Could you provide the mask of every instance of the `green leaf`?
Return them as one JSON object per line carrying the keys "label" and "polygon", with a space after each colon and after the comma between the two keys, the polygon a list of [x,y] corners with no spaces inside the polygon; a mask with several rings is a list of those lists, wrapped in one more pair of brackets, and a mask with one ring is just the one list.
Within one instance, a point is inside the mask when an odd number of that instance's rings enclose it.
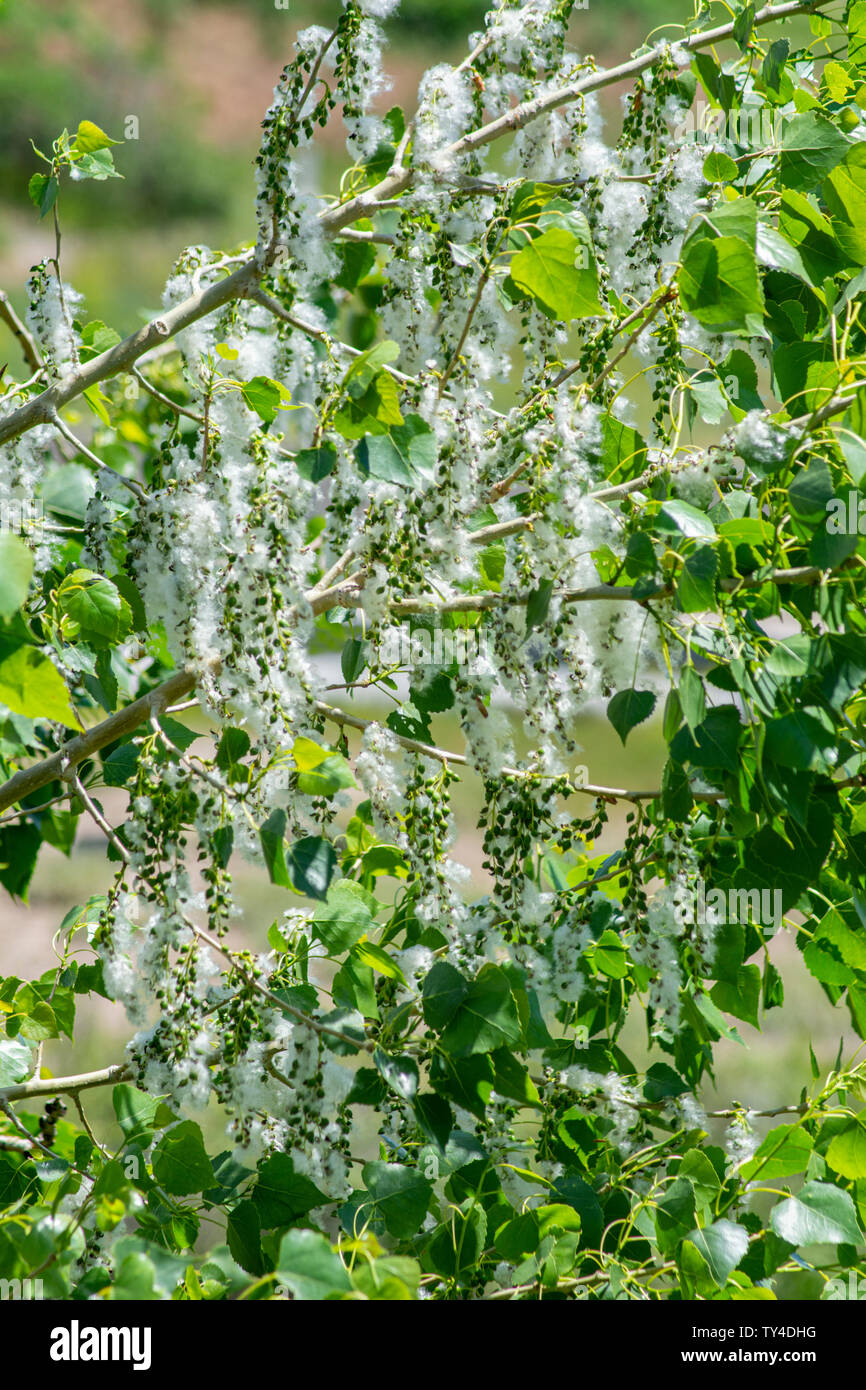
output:
{"label": "green leaf", "polygon": [[27,1077],[32,1063],[32,1049],[27,1043],[16,1038],[6,1037],[0,1037],[0,1086],[7,1086],[19,1083]]}
{"label": "green leaf", "polygon": [[707,237],[692,238],[684,248],[679,275],[679,288],[682,305],[705,327],[716,332],[741,332],[749,336],[761,335],[764,304],[754,250],[737,236],[723,236],[715,239]]}
{"label": "green leaf", "polygon": [[703,176],[709,182],[730,182],[736,180],[738,176],[738,168],[735,162],[728,156],[720,152],[712,152],[705,160],[703,168]]}
{"label": "green leaf", "polygon": [[516,1101],[520,1104],[536,1106],[540,1104],[539,1093],[528,1071],[509,1050],[502,1048],[490,1053],[494,1066],[494,1086],[498,1094]]}
{"label": "green leaf", "polygon": [[711,610],[715,607],[715,581],[719,566],[719,560],[715,550],[709,544],[697,547],[686,559],[676,585],[676,596],[681,611],[689,613]]}
{"label": "green leaf", "polygon": [[771,674],[784,678],[804,676],[808,668],[812,639],[806,634],[797,633],[785,638],[777,638],[764,664],[765,670]]}
{"label": "green leaf", "polygon": [[95,479],[91,473],[84,465],[72,463],[54,469],[46,477],[40,490],[45,508],[64,518],[71,518],[78,522],[83,520],[88,505],[95,492]]}
{"label": "green leaf", "polygon": [[861,265],[866,264],[866,174],[866,151],[859,142],[848,150],[843,161],[832,170],[822,184],[823,198],[830,212],[837,242],[850,262]]}
{"label": "green leaf", "polygon": [[436,1031],[441,1031],[450,1021],[469,993],[469,983],[457,969],[447,962],[437,962],[428,973],[424,981],[422,996],[422,1005],[425,1022]]}
{"label": "green leaf", "polygon": [[258,1177],[252,1196],[262,1227],[268,1229],[289,1224],[328,1200],[309,1178],[295,1172],[293,1161],[288,1154],[277,1151],[259,1165]]}
{"label": "green leaf", "polygon": [[739,1168],[739,1176],[745,1183],[759,1178],[761,1182],[769,1182],[785,1176],[796,1175],[804,1172],[813,1149],[812,1139],[801,1125],[789,1124],[774,1127],[762,1142],[752,1158]]}
{"label": "green leaf", "polygon": [[344,379],[347,402],[336,414],[334,425],[345,438],[360,439],[364,434],[384,434],[389,425],[399,425],[404,421],[400,409],[397,385],[392,375],[381,369],[399,355],[398,344],[388,340],[362,352],[351,365]]}
{"label": "green leaf", "polygon": [[767,88],[778,93],[784,69],[790,50],[790,43],[788,39],[784,38],[773,41],[769,47],[762,66],[762,78]]}
{"label": "green leaf", "polygon": [[662,803],[665,814],[677,822],[681,822],[687,819],[694,803],[688,776],[683,768],[670,759],[665,766],[662,777]]}
{"label": "green leaf", "polygon": [[200,1127],[192,1121],[183,1121],[167,1132],[162,1138],[154,1150],[152,1163],[154,1178],[169,1194],[177,1196],[201,1192],[215,1182],[211,1161],[206,1152]]}
{"label": "green leaf", "polygon": [[836,760],[836,741],[835,734],[827,730],[821,722],[803,709],[794,713],[767,721],[764,748],[764,756],[782,766],[801,770],[816,769],[828,772],[832,770]]}
{"label": "green leaf", "polygon": [[318,447],[302,450],[295,456],[295,467],[300,477],[307,481],[315,484],[331,474],[337,461],[337,450],[333,443],[327,441]]}
{"label": "green leaf", "polygon": [[762,222],[757,226],[756,253],[759,264],[785,272],[809,283],[809,277],[799,250],[779,231]]}
{"label": "green leaf", "polygon": [[829,470],[825,461],[822,459],[812,463],[808,468],[799,471],[791,483],[788,492],[790,503],[799,516],[825,516],[828,501],[834,496],[835,490]]}
{"label": "green leaf", "polygon": [[546,621],[553,593],[554,581],[547,579],[540,582],[539,586],[530,593],[528,599],[526,607],[526,635],[528,636],[533,629],[542,625]]}
{"label": "green leaf", "polygon": [[770,1213],[770,1226],[777,1236],[796,1247],[821,1243],[859,1245],[863,1239],[852,1198],[848,1193],[828,1183],[813,1181],[805,1183],[797,1195],[777,1203]]}
{"label": "green leaf", "polygon": [[417,1063],[410,1056],[389,1056],[380,1047],[376,1047],[373,1057],[375,1065],[390,1089],[406,1101],[412,1101],[417,1094],[419,1083],[419,1073]]}
{"label": "green leaf", "polygon": [[275,420],[276,416],[286,403],[286,393],[279,383],[270,378],[260,375],[254,377],[241,387],[241,394],[245,403],[250,410],[259,416],[266,425],[270,425]]}
{"label": "green leaf", "polygon": [[682,1258],[685,1264],[687,1260],[686,1246],[691,1245],[703,1258],[715,1283],[720,1287],[724,1287],[730,1275],[746,1254],[749,1244],[748,1233],[743,1227],[722,1219],[702,1229],[694,1229],[684,1243]]}
{"label": "green leaf", "polygon": [[292,886],[301,894],[325,901],[329,885],[336,869],[336,855],[332,843],[325,837],[305,837],[292,844],[286,855],[286,865]]}
{"label": "green leaf", "polygon": [[54,1011],[45,1000],[32,1000],[22,1009],[16,997],[16,1007],[17,1017],[13,1016],[6,1025],[10,1034],[14,1025],[19,1034],[35,1042],[41,1042],[51,1038],[59,1037],[60,1032]]}
{"label": "green leaf", "polygon": [[716,533],[715,526],[707,514],[688,503],[675,499],[664,502],[659,514],[659,526],[661,530],[675,531],[686,537],[700,539],[715,539]]}
{"label": "green leaf", "polygon": [[850,143],[834,124],[824,116],[813,110],[788,117],[785,122],[781,145],[780,174],[784,187],[798,191],[805,191],[815,188],[829,172],[843,159]]}
{"label": "green leaf", "polygon": [[342,1261],[325,1236],[313,1230],[293,1230],[286,1233],[281,1240],[277,1262],[276,1274],[279,1281],[288,1287],[297,1301],[321,1301],[336,1298],[351,1291],[353,1285]]}
{"label": "green leaf", "polygon": [[519,288],[536,300],[549,315],[564,322],[583,317],[600,315],[604,312],[598,298],[597,274],[588,225],[579,237],[562,226],[552,226],[530,241],[512,259],[510,269],[511,278]]}
{"label": "green leaf", "polygon": [[358,680],[367,663],[367,643],[361,639],[350,638],[346,641],[341,652],[341,672],[346,683],[351,684]]}
{"label": "green leaf", "polygon": [[7,620],[13,617],[26,601],[33,572],[33,555],[31,550],[19,536],[9,531],[2,531],[0,535],[0,619]]}
{"label": "green leaf", "polygon": [[0,645],[0,702],[13,712],[34,719],[49,719],[69,727],[77,727],[77,721],[72,709],[65,683],[53,663],[34,646],[24,645],[15,647],[3,641]]}
{"label": "green leaf", "polygon": [[[417,1232],[426,1214],[433,1187],[414,1170],[404,1165],[376,1161],[365,1164],[362,1175],[374,1213],[381,1217],[389,1233],[399,1239],[407,1239]],[[367,1202],[358,1211],[363,1220],[367,1208]]]}
{"label": "green leaf", "polygon": [[314,769],[300,772],[297,779],[297,787],[302,793],[319,797],[333,797],[339,790],[356,785],[347,761],[341,754],[322,750],[326,754]]}
{"label": "green leaf", "polygon": [[43,835],[34,824],[26,824],[0,827],[0,882],[13,896],[17,895],[26,900],[27,889],[33,874]]}
{"label": "green leaf", "polygon": [[36,173],[31,178],[28,185],[28,192],[30,199],[39,211],[41,220],[54,206],[58,191],[58,181],[55,176]]}
{"label": "green leaf", "polygon": [[866,1127],[859,1118],[854,1120],[842,1131],[834,1136],[829,1145],[824,1156],[829,1167],[844,1178],[851,1180],[860,1180],[866,1178]]}
{"label": "green leaf", "polygon": [[384,340],[360,353],[351,364],[344,378],[344,385],[353,397],[360,398],[380,373],[383,367],[395,361],[399,356],[399,345],[392,340]]}
{"label": "green leaf", "polygon": [[409,487],[416,487],[433,479],[436,463],[436,437],[429,424],[416,414],[409,414],[400,424],[390,425],[386,433],[366,436],[359,441],[357,452],[359,467],[364,475]]}
{"label": "green leaf", "polygon": [[722,1185],[718,1174],[707,1154],[699,1148],[691,1148],[685,1154],[677,1171],[677,1176],[689,1179],[695,1193],[696,1203],[699,1208],[708,1206],[716,1200]]}
{"label": "green leaf", "polygon": [[846,27],[847,35],[847,54],[849,61],[859,68],[863,67],[866,62],[866,0],[855,0],[848,10]]}
{"label": "green leaf", "polygon": [[373,943],[366,941],[360,941],[352,948],[354,957],[362,964],[390,979],[395,979],[406,985],[406,979],[400,967],[385,950]]}
{"label": "green leaf", "polygon": [[327,900],[325,904],[316,908],[310,925],[313,935],[322,942],[331,956],[337,956],[346,951],[371,929],[374,920],[361,886],[349,879],[342,879],[331,884],[327,891]]}
{"label": "green leaf", "polygon": [[88,640],[104,638],[115,640],[130,630],[132,619],[131,612],[113,582],[89,570],[80,568],[65,577],[57,591],[57,604],[60,611],[79,626],[83,637]]}
{"label": "green leaf", "polygon": [[384,1256],[369,1262],[356,1263],[352,1272],[353,1286],[371,1300],[380,1301],[411,1301],[416,1298],[421,1276],[421,1268],[415,1260],[399,1256]]}
{"label": "green leaf", "polygon": [[630,688],[619,692],[612,697],[607,706],[607,717],[625,746],[628,735],[633,729],[650,717],[655,707],[656,697],[653,692]]}
{"label": "green leaf", "polygon": [[658,1203],[655,1212],[655,1219],[659,1248],[662,1254],[669,1254],[674,1251],[682,1238],[693,1229],[696,1205],[694,1187],[684,1178],[678,1176],[672,1184],[668,1186]]}
{"label": "green leaf", "polygon": [[622,482],[636,478],[641,475],[646,465],[647,453],[646,444],[639,432],[607,411],[601,418],[601,458],[605,477],[613,481]]}
{"label": "green leaf", "polygon": [[90,154],[122,143],[111,138],[99,127],[94,123],[88,120],[82,120],[79,124],[74,141],[71,147],[72,153]]}
{"label": "green leaf", "polygon": [[[376,248],[368,243],[349,242],[340,244],[335,249],[343,264],[343,268],[334,278],[334,283],[348,290],[354,290],[373,268],[376,262]],[[372,228],[372,224],[368,223],[368,228]]]}
{"label": "green leaf", "polygon": [[496,965],[489,964],[482,967],[476,978],[469,986],[466,996],[441,1034],[441,1046],[455,1058],[467,1057],[476,1053],[486,1053],[502,1046],[510,1047],[520,1042],[522,1034],[520,1021],[508,978],[504,971]]}
{"label": "green leaf", "polygon": [[845,258],[836,242],[831,220],[823,214],[806,195],[788,189],[783,192],[779,210],[779,231],[789,243],[795,246],[811,282],[819,286],[826,276],[838,273],[846,264]]}
{"label": "green leaf", "polygon": [[265,1271],[265,1265],[262,1254],[261,1243],[261,1226],[257,1210],[252,1201],[244,1200],[236,1204],[229,1213],[226,1231],[227,1243],[232,1256],[242,1268],[255,1277],[261,1276]]}
{"label": "green leaf", "polygon": [[733,27],[733,36],[742,53],[746,52],[753,32],[756,9],[756,4],[749,0],[748,4],[744,5],[737,15]]}
{"label": "green leaf", "polygon": [[612,979],[624,979],[628,973],[629,967],[628,953],[618,934],[611,929],[607,929],[602,934],[595,946],[593,954],[593,960],[596,967],[602,974]]}
{"label": "green leaf", "polygon": [[103,778],[108,786],[124,786],[134,774],[137,767],[140,750],[134,743],[126,743],[117,747],[107,756],[103,758]]}
{"label": "green leaf", "polygon": [[866,973],[866,938],[862,930],[855,930],[850,927],[839,912],[831,908],[820,921],[811,945],[831,950],[850,967],[856,971]]}
{"label": "green leaf", "polygon": [[216,763],[221,771],[228,774],[235,768],[239,766],[249,751],[251,745],[249,736],[244,729],[229,727],[223,730],[216,752]]}
{"label": "green leaf", "polygon": [[681,671],[678,691],[682,712],[688,726],[693,731],[702,723],[706,712],[706,698],[702,680],[693,666],[686,666]]}
{"label": "green leaf", "polygon": [[271,882],[279,886],[291,887],[285,855],[285,844],[286,814],[282,809],[274,810],[260,828],[260,842]]}
{"label": "green leaf", "polygon": [[109,178],[122,178],[123,176],[115,169],[113,157],[110,149],[104,148],[90,153],[83,153],[77,156],[74,163],[75,177],[80,180],[91,179],[98,181],[103,181]]}
{"label": "green leaf", "polygon": [[694,766],[716,768],[720,767],[736,773],[740,766],[738,752],[739,739],[742,727],[737,710],[729,706],[712,708],[693,734],[687,727],[681,728],[670,744],[671,756],[679,763],[689,762]]}
{"label": "green leaf", "polygon": [[152,1131],[171,1123],[175,1117],[161,1099],[147,1094],[128,1084],[124,1083],[115,1086],[112,1091],[112,1102],[116,1118],[127,1143],[134,1143],[141,1147],[147,1147],[152,1141]]}

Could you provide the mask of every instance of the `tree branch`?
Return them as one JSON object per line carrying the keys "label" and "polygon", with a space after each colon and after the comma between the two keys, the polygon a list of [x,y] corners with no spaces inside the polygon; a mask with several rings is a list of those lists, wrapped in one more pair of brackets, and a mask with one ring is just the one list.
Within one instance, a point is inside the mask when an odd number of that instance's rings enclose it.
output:
{"label": "tree branch", "polygon": [[[642,791],[618,788],[589,783],[573,782],[568,779],[569,792],[581,793],[613,801],[622,800],[632,802],[657,799],[661,794],[659,789]],[[388,731],[399,745],[409,751],[431,758],[444,764],[471,767],[469,759],[465,756]],[[377,722],[351,714],[317,700],[315,708],[323,717],[342,727],[349,727],[363,732]],[[525,778],[538,775],[547,781],[560,780],[550,774],[536,774],[530,771],[505,767],[501,769],[503,776]],[[712,802],[725,799],[725,792],[717,790],[704,792],[692,791],[694,799]]]}
{"label": "tree branch", "polygon": [[[424,598],[402,599],[391,605],[391,613],[395,616],[408,616],[419,613],[456,613],[486,611],[509,605],[520,606],[529,602],[530,593],[510,594],[488,591],[474,594],[464,594],[442,601],[430,601]],[[552,596],[567,604],[596,601],[629,602],[645,603],[673,595],[673,584],[661,585],[655,592],[648,594],[639,590],[634,586],[619,586],[603,583],[582,589],[566,589],[555,591]],[[765,583],[803,585],[820,583],[827,574],[832,572],[812,566],[772,570],[759,578],[750,576],[720,580],[719,587],[725,592],[732,593],[744,588],[758,587]]]}
{"label": "tree branch", "polygon": [[150,322],[118,344],[77,368],[0,421],[0,445],[39,424],[52,422],[57,412],[89,388],[121,372],[127,372],[143,354],[171,338],[186,327],[236,299],[246,297],[262,271],[251,259],[226,277],[189,298]]}
{"label": "tree branch", "polygon": [[59,1078],[41,1078],[37,1077],[0,1089],[0,1102],[10,1103],[18,1100],[65,1094],[75,1095],[84,1090],[105,1085],[113,1085],[129,1079],[132,1070],[127,1064],[115,1064],[101,1070]]}
{"label": "tree branch", "polygon": [[33,372],[38,372],[44,365],[35,339],[18,316],[8,296],[4,291],[0,290],[0,318],[5,322],[19,342],[26,362]]}
{"label": "tree branch", "polygon": [[[639,75],[653,65],[668,46],[667,39],[639,56],[610,69],[594,72],[569,85],[522,104],[465,136],[440,152],[440,162],[458,159],[521,129],[549,111],[574,102],[584,95]],[[375,213],[380,203],[398,197],[410,187],[414,180],[414,170],[402,168],[394,171],[373,188],[327,210],[320,217],[326,233],[333,234],[357,220]],[[830,4],[834,0],[816,0],[812,3],[792,2],[763,8],[755,15],[754,26],[759,27],[775,21],[813,12]],[[688,51],[695,51],[732,37],[736,23],[731,21],[713,29],[697,33],[677,41],[680,47]]]}
{"label": "tree branch", "polygon": [[50,782],[63,779],[66,772],[110,743],[135,730],[168,705],[183,698],[195,688],[200,674],[190,669],[182,669],[152,690],[106,720],[68,741],[54,754],[32,766],[18,771],[0,789],[0,811],[5,810]]}
{"label": "tree branch", "polygon": [[[170,704],[181,700],[195,688],[201,674],[188,667],[180,671],[126,708],[64,744],[58,752],[30,767],[19,771],[0,787],[0,813],[55,779],[62,779],[68,770],[108,744],[139,727]],[[486,611],[505,605],[522,605],[528,602],[529,594],[512,595],[487,592],[465,595],[439,602],[416,599],[401,600],[391,606],[394,616],[406,616],[416,613],[444,613]],[[653,594],[635,594],[633,586],[599,585],[579,590],[563,590],[553,596],[565,603],[593,601],[629,601],[641,603],[670,595],[673,591],[670,585],[662,586]],[[804,585],[821,583],[831,572],[812,566],[775,570],[759,578],[726,579],[719,582],[723,592],[734,592],[766,583]],[[305,597],[316,614],[335,606],[360,607],[362,600],[363,571],[340,584],[324,591],[311,590]],[[428,753],[428,745],[418,744],[416,751]],[[639,793],[639,800],[658,795],[654,793]],[[351,725],[352,716],[345,716],[345,722]]]}

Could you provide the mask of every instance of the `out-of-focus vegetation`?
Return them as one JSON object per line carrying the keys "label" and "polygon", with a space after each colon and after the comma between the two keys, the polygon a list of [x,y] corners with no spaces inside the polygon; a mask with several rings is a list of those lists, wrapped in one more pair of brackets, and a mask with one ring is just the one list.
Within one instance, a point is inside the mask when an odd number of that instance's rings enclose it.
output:
{"label": "out-of-focus vegetation", "polygon": [[[219,214],[226,208],[226,178],[201,136],[189,144],[185,135],[199,124],[195,104],[181,87],[175,88],[167,105],[159,76],[165,55],[166,32],[155,3],[142,4],[140,31],[133,36],[126,27],[107,24],[100,8],[81,3],[35,3],[31,0],[6,0],[0,13],[0,124],[4,134],[0,149],[0,186],[5,204],[25,204],[27,179],[35,166],[31,142],[45,149],[66,125],[72,130],[85,115],[118,135],[127,116],[134,113],[147,136],[135,145],[133,157],[123,160],[127,183],[102,190],[99,213],[102,220],[118,219],[136,224]],[[65,215],[75,223],[90,190],[72,188],[64,201]],[[177,140],[178,127],[183,126],[185,140]]]}
{"label": "out-of-focus vegetation", "polygon": [[[124,180],[66,185],[63,198],[64,263],[66,274],[84,294],[91,313],[126,334],[155,311],[174,256],[187,243],[232,247],[251,233],[253,188],[252,163],[259,141],[259,124],[298,29],[312,23],[330,24],[339,12],[341,0],[289,0],[285,7],[272,0],[0,0],[0,285],[23,312],[29,267],[53,250],[50,218],[40,224],[27,198],[27,182],[39,164],[30,141],[45,149],[65,127],[74,130],[84,117],[124,141],[115,161]],[[411,108],[423,70],[464,53],[467,35],[482,26],[487,0],[405,0],[386,24],[393,88],[382,100]],[[572,23],[575,47],[604,61],[620,56],[673,14],[666,0],[589,1],[586,10],[576,9]],[[335,117],[334,170],[323,169],[319,185],[337,186],[340,117]],[[684,23],[691,13],[690,0],[681,0],[679,18]],[[138,138],[126,138],[128,117],[136,119]]]}
{"label": "out-of-focus vegetation", "polygon": [[[251,89],[261,87],[262,111],[297,28],[309,23],[329,23],[340,9],[339,0],[292,0],[284,9],[271,0],[0,0],[0,201],[12,207],[24,205],[27,180],[33,168],[32,141],[45,147],[65,125],[73,130],[83,115],[118,135],[130,113],[138,118],[142,136],[127,149],[123,165],[126,184],[101,190],[99,219],[148,226],[195,219],[208,229],[229,221],[249,190],[249,159],[256,146],[257,123],[248,119]],[[413,88],[425,66],[459,52],[470,32],[483,26],[486,0],[406,0],[387,25],[402,92]],[[576,10],[573,22],[579,49],[595,52],[616,37],[620,51],[624,33],[637,41],[671,12],[663,0],[631,0],[623,4],[590,2],[586,10]],[[87,190],[65,199],[65,217],[74,225],[83,215]]]}

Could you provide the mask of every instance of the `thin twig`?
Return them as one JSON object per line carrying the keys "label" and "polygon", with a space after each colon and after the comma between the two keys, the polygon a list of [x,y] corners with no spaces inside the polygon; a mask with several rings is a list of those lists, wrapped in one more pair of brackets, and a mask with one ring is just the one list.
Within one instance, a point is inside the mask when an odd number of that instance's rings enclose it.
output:
{"label": "thin twig", "polygon": [[264,986],[237,957],[235,953],[223,945],[209,933],[192,922],[187,916],[183,919],[196,936],[224,957],[247,984],[275,1007],[286,1013],[295,1020],[321,1035],[332,1036],[360,1051],[373,1051],[375,1044],[371,1041],[366,1039],[362,1041],[316,1019],[291,1005]]}
{"label": "thin twig", "polygon": [[61,774],[83,803],[86,810],[98,827],[108,839],[127,866],[131,861],[129,851],[97,807],[74,770],[70,770]]}
{"label": "thin twig", "polygon": [[0,290],[0,318],[5,322],[19,342],[26,362],[34,373],[40,372],[43,367],[42,357],[35,339],[18,316],[8,296],[4,291]]}
{"label": "thin twig", "polygon": [[132,366],[129,373],[135,378],[148,394],[172,411],[176,416],[184,416],[193,420],[198,423],[202,423],[204,417],[179,405],[161,392],[151,383],[147,379],[137,366]]}
{"label": "thin twig", "polygon": [[98,466],[101,472],[111,479],[116,479],[131,492],[141,502],[147,502],[147,494],[141,485],[136,481],[111,468],[74,435],[59,415],[55,412],[50,422],[76,450]]}

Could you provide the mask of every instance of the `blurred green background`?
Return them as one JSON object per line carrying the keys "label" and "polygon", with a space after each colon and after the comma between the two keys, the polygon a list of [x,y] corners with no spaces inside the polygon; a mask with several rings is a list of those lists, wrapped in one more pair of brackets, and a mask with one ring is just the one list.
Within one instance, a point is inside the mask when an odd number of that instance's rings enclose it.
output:
{"label": "blurred green background", "polygon": [[[39,222],[27,199],[27,181],[39,166],[30,142],[46,150],[64,127],[74,130],[81,118],[91,119],[116,138],[123,139],[128,116],[137,117],[139,135],[114,152],[123,180],[65,185],[62,195],[65,273],[86,295],[91,314],[128,332],[143,311],[156,307],[175,252],[188,243],[226,246],[252,234],[252,162],[258,146],[259,125],[297,29],[312,23],[330,25],[340,10],[340,0],[288,0],[288,8],[277,8],[274,0],[0,0],[0,282],[20,310],[29,266],[51,250],[51,226]],[[382,105],[413,106],[420,76],[428,65],[464,55],[466,36],[483,24],[485,0],[406,0],[387,24],[387,67],[394,82]],[[689,17],[691,0],[589,0],[588,9],[575,11],[571,28],[576,49],[605,63],[623,55],[666,19]],[[340,168],[341,122],[337,116],[322,141],[323,182],[333,187]]]}
{"label": "blurred green background", "polygon": [[[26,183],[38,166],[30,141],[47,148],[57,133],[87,117],[120,139],[130,115],[137,118],[139,136],[114,151],[123,180],[65,186],[62,196],[65,274],[87,297],[89,316],[103,319],[125,335],[156,310],[173,258],[190,242],[226,247],[251,236],[253,165],[261,119],[298,27],[333,22],[340,0],[291,0],[287,10],[268,0],[0,0],[0,285],[23,311],[28,268],[53,249],[53,232],[28,203]],[[768,1015],[762,1036],[741,1024],[749,1049],[725,1041],[718,1049],[718,1090],[703,1097],[713,1107],[740,1101],[757,1107],[793,1101],[809,1079],[808,1046],[810,1039],[823,1069],[832,1066],[848,1014],[832,1007],[805,968],[790,936],[781,933],[770,950],[785,979],[789,1005]],[[36,973],[52,965],[51,937],[69,907],[106,888],[110,875],[101,844],[91,839],[69,862],[46,846],[31,890],[31,907],[1,903],[2,973]],[[486,8],[479,0],[406,0],[388,24],[386,64],[394,83],[382,102],[412,108],[420,76],[431,63],[458,58]],[[622,59],[663,23],[672,38],[691,13],[689,0],[591,0],[571,21],[574,47],[605,65]],[[662,768],[662,742],[657,726],[637,730],[624,751],[600,711],[582,719],[578,734],[593,782],[645,786]],[[71,1069],[102,1065],[119,1057],[127,1029],[120,1010],[103,1002],[77,1042]],[[287,903],[242,863],[236,869],[249,943],[262,949],[268,925]],[[456,855],[473,868],[474,891],[483,891],[480,847],[472,816],[478,790],[469,782],[458,788],[456,806],[461,833]],[[341,123],[335,118],[323,136],[320,184],[334,188],[340,167]],[[635,1019],[624,1042],[639,1062],[644,1049],[640,1020]],[[0,359],[16,362],[14,345],[0,324]],[[49,1046],[45,1062],[69,1070],[69,1055]],[[614,848],[623,819],[614,813],[606,847]],[[440,741],[456,748],[460,734],[442,725]],[[607,92],[605,109],[616,123],[619,97]],[[96,1116],[109,1100],[100,1093],[91,1102]],[[110,813],[122,817],[122,805],[111,801]],[[373,705],[358,712],[382,716]]]}

